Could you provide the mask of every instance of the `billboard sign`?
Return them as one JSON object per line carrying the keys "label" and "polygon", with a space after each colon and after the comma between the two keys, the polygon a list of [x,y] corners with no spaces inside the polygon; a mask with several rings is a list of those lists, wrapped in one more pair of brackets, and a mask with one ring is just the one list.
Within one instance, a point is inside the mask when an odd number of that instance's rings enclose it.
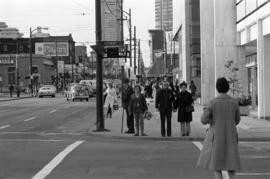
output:
{"label": "billboard sign", "polygon": [[[69,43],[67,42],[45,42],[41,43],[35,43],[35,54],[41,55],[54,56],[69,56]],[[57,51],[56,49],[57,46]]]}

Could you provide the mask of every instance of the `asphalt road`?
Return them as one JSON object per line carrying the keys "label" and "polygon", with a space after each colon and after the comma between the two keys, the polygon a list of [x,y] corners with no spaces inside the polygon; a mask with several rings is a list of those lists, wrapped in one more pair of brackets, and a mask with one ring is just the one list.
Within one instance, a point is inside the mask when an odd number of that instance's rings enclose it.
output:
{"label": "asphalt road", "polygon": [[[172,179],[176,178],[187,179],[213,179],[212,172],[197,167],[196,162],[200,151],[198,147],[198,143],[190,141],[164,141],[115,139],[94,137],[89,135],[87,131],[95,124],[95,101],[85,102],[69,102],[59,95],[57,98],[28,99],[6,102],[0,102],[0,175],[1,179],[27,179],[31,178],[36,179],[48,178],[57,179],[89,179],[87,178],[102,179],[112,178],[115,179]],[[264,142],[246,142],[240,143],[240,150],[243,169],[237,176],[241,179],[270,179],[270,143]]]}

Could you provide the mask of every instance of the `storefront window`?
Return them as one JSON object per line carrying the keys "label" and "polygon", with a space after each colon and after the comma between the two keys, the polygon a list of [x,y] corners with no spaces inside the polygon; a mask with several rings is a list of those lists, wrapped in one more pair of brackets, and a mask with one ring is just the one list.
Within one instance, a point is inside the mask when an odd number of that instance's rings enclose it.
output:
{"label": "storefront window", "polygon": [[15,67],[8,67],[8,82],[9,84],[13,84],[14,86],[15,82],[15,69],[16,71]]}

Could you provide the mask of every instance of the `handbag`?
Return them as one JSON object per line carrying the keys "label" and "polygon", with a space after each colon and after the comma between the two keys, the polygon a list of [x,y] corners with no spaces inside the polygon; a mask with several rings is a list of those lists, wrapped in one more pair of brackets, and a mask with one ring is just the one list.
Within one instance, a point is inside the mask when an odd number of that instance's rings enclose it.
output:
{"label": "handbag", "polygon": [[195,110],[193,105],[188,105],[190,106],[186,106],[186,112],[194,112]]}
{"label": "handbag", "polygon": [[148,112],[145,112],[143,117],[145,117],[143,118],[149,120],[153,117],[152,113],[147,111]]}

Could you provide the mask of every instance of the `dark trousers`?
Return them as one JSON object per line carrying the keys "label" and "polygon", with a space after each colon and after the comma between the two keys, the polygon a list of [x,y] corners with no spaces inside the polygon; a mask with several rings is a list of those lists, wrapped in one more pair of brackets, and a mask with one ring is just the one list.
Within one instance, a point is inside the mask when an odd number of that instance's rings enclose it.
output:
{"label": "dark trousers", "polygon": [[160,111],[161,127],[161,135],[164,136],[165,136],[166,132],[165,124],[167,120],[167,136],[171,136],[171,123],[172,111],[170,110],[166,110],[168,111]]}
{"label": "dark trousers", "polygon": [[127,108],[124,108],[126,112],[127,120],[127,126],[128,130],[132,132],[135,131],[134,128],[134,118],[133,114],[130,114]]}
{"label": "dark trousers", "polygon": [[109,104],[107,112],[107,118],[110,117],[111,119],[112,115],[112,110]]}

